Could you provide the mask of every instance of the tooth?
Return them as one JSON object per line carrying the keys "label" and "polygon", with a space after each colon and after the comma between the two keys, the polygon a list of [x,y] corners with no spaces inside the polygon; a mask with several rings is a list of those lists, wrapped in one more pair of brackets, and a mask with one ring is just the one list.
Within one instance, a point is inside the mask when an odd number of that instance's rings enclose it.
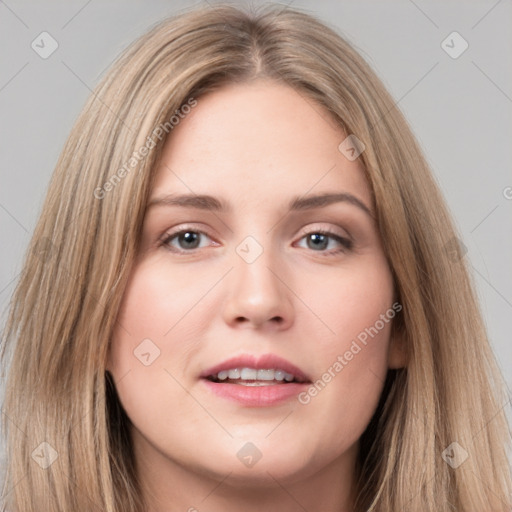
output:
{"label": "tooth", "polygon": [[250,380],[257,380],[257,375],[258,371],[255,369],[247,368],[243,368],[241,369],[241,373],[240,375],[241,379]]}
{"label": "tooth", "polygon": [[267,386],[276,385],[269,382],[263,382],[259,381],[254,382],[244,381],[240,381],[240,384],[244,386],[250,386],[254,387],[263,386]]}
{"label": "tooth", "polygon": [[287,382],[292,382],[294,378],[293,374],[288,373],[283,370],[265,369],[241,368],[234,368],[218,372],[217,378],[220,382],[228,379],[233,380],[252,381],[259,381],[266,382],[275,380],[280,382],[284,380]]}
{"label": "tooth", "polygon": [[239,379],[240,377],[240,369],[236,368],[238,369],[230,369],[228,373],[229,379]]}
{"label": "tooth", "polygon": [[263,380],[267,381],[274,380],[274,370],[262,369],[261,369],[257,371],[257,379],[259,380]]}
{"label": "tooth", "polygon": [[274,379],[280,381],[284,380],[285,376],[285,372],[281,370],[275,370],[274,375]]}

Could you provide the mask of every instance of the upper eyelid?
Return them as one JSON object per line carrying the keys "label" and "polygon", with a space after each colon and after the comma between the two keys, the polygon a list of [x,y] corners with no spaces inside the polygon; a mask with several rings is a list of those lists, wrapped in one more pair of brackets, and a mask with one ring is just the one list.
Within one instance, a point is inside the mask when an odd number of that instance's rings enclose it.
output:
{"label": "upper eyelid", "polygon": [[[176,228],[176,230],[170,231],[165,231],[160,238],[161,242],[165,242],[172,239],[181,234],[188,231],[202,234],[215,241],[213,237],[205,230],[191,226],[185,226]],[[298,239],[299,240],[310,234],[316,233],[320,232],[320,233],[324,232],[328,236],[332,238],[338,237],[349,241],[353,243],[352,237],[347,233],[346,235],[338,233],[330,228],[321,227],[323,228],[304,228],[301,232]]]}
{"label": "upper eyelid", "polygon": [[[183,232],[188,231],[201,233],[212,238],[207,229],[200,228],[185,224],[182,226],[178,226],[171,230],[165,230],[162,235],[162,237],[166,237],[170,235],[174,236]],[[342,230],[346,232],[346,235],[337,232],[330,227],[326,227],[314,228],[308,227],[302,229],[301,232],[303,235],[318,231],[327,231],[332,234],[342,237],[347,236],[345,237],[351,238],[347,230],[343,228],[337,227]]]}

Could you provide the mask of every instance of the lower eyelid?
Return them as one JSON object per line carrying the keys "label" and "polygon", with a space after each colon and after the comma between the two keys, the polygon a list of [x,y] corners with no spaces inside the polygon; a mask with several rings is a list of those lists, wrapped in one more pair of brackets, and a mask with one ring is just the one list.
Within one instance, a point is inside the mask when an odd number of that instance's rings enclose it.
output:
{"label": "lower eyelid", "polygon": [[[160,244],[169,248],[171,248],[170,244],[171,240],[175,239],[180,235],[189,232],[196,233],[200,235],[204,236],[208,238],[218,245],[206,232],[196,229],[186,229],[186,228],[175,232],[169,233],[164,233],[160,240]],[[198,249],[193,249],[188,251],[184,249],[182,249],[171,247],[175,250],[179,252],[191,252]]]}
{"label": "lower eyelid", "polygon": [[[198,229],[189,229],[185,228],[172,233],[166,233],[161,237],[160,244],[168,248],[177,252],[193,252],[202,248],[196,248],[188,250],[176,248],[170,246],[170,241],[182,234],[188,232],[196,233],[204,236],[210,239],[213,243],[212,245],[216,246],[220,245],[207,233]],[[344,250],[350,250],[353,246],[353,242],[350,238],[342,236],[336,233],[331,232],[327,230],[317,229],[319,230],[312,230],[301,235],[298,239],[299,242],[311,234],[320,234],[328,237],[336,241],[342,246]],[[324,253],[328,254],[333,252],[334,250],[326,251],[312,251],[315,252]]]}
{"label": "lower eyelid", "polygon": [[[334,240],[343,247],[344,250],[350,250],[353,246],[353,242],[350,238],[341,236],[336,233],[331,232],[323,230],[313,230],[301,236],[298,241],[304,240],[303,239],[312,234],[320,234],[326,236],[331,239]],[[322,252],[328,254],[333,252],[333,250],[328,251],[315,251],[318,252]]]}

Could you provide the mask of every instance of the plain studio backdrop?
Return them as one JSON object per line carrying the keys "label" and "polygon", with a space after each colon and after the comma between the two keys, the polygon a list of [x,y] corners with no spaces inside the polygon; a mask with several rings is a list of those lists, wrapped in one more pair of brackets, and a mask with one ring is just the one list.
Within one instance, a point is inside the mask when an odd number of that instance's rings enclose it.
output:
{"label": "plain studio backdrop", "polygon": [[[457,0],[335,1],[291,0],[280,5],[305,9],[337,30],[354,45],[382,79],[408,120],[431,166],[458,227],[471,269],[492,344],[507,381],[510,396],[512,385],[512,148],[512,0]],[[68,134],[86,99],[117,55],[130,43],[161,19],[201,2],[151,0],[143,2],[132,0],[85,0],[39,1],[0,0],[0,44],[2,49],[0,83],[1,132],[0,141],[0,233],[1,237],[0,270],[0,327],[4,327],[7,307],[21,268],[21,261],[36,223],[51,175]],[[502,405],[510,411],[510,403]]]}

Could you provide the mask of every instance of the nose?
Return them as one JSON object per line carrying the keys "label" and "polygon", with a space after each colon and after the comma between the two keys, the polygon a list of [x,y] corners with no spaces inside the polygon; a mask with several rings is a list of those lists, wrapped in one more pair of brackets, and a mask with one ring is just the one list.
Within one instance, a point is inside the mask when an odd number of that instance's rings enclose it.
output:
{"label": "nose", "polygon": [[274,260],[270,259],[270,254],[266,251],[254,262],[248,263],[241,259],[236,263],[235,267],[228,277],[229,281],[229,288],[228,295],[224,304],[223,313],[224,320],[229,326],[239,328],[260,328],[278,330],[288,329],[294,321],[294,308],[291,300],[292,291],[287,287],[286,277]]}

